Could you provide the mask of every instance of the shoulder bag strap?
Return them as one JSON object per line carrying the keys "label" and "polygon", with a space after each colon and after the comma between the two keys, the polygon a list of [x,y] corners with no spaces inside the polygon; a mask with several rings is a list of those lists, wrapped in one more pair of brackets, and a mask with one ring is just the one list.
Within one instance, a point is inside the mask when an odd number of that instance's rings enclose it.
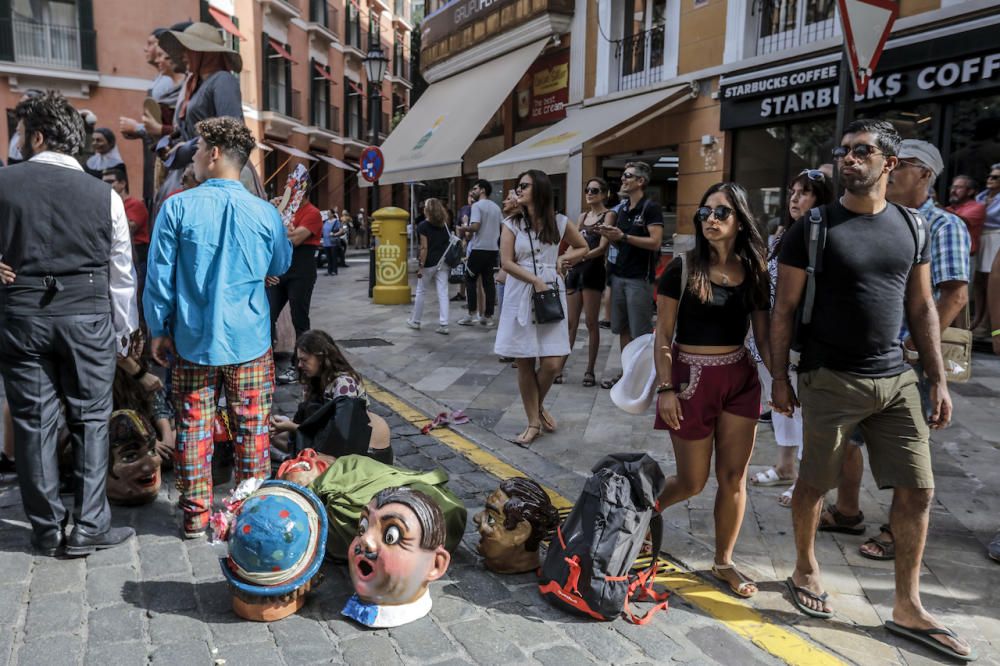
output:
{"label": "shoulder bag strap", "polygon": [[810,209],[809,215],[808,246],[808,260],[806,288],[801,320],[803,324],[809,324],[811,321],[815,298],[816,286],[815,274],[821,269],[822,254],[825,243],[826,230],[825,225],[825,207],[821,206]]}
{"label": "shoulder bag strap", "polygon": [[533,271],[536,276],[538,276],[537,265],[536,263],[532,237],[531,223],[528,221],[526,232],[528,236],[529,240],[529,245],[531,249],[531,255],[533,266]]}

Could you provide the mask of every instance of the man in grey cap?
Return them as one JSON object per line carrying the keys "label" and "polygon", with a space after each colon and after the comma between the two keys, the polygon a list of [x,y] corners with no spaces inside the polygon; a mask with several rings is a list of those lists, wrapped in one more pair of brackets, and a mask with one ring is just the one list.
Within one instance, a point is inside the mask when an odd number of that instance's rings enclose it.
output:
{"label": "man in grey cap", "polygon": [[[965,224],[959,217],[936,206],[929,192],[944,167],[943,159],[935,146],[925,141],[906,139],[901,142],[896,167],[889,175],[886,196],[888,201],[916,210],[925,219],[930,257],[932,286],[942,332],[953,324],[968,328],[967,317],[958,317],[964,313],[968,301],[971,237]],[[858,483],[842,484],[838,487],[837,507],[857,505],[863,466],[863,458],[859,447],[850,447],[845,459],[843,479],[856,479]],[[895,555],[894,539],[890,526],[884,525],[880,535],[859,546],[860,555],[877,560],[893,559]],[[913,341],[904,327],[901,335],[905,359],[912,364],[917,374],[923,411],[927,413],[929,406],[929,384]]]}

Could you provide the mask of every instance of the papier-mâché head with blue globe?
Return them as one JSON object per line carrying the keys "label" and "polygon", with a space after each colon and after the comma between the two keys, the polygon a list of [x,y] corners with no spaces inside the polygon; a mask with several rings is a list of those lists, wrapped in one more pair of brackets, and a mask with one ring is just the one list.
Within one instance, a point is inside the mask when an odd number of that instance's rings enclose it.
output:
{"label": "papier-m\u00e2ch\u00e9 head with blue globe", "polygon": [[279,619],[297,611],[304,604],[304,595],[310,588],[323,560],[327,535],[327,514],[319,499],[308,489],[293,483],[275,480],[262,483],[259,489],[242,502],[229,533],[229,556],[221,561],[223,572],[232,589],[234,611],[247,619],[268,621]]}

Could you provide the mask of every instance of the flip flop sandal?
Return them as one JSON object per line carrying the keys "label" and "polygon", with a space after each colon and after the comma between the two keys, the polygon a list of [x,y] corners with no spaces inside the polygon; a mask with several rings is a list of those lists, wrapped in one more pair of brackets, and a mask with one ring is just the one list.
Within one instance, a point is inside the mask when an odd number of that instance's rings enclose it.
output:
{"label": "flip flop sandal", "polygon": [[794,491],[795,486],[793,485],[779,495],[778,500],[779,505],[786,508],[790,508],[792,500],[792,496]]}
{"label": "flip flop sandal", "polygon": [[[887,541],[878,537],[871,537],[862,545],[873,544],[882,549],[882,555],[875,555],[867,553],[859,547],[859,554],[869,559],[880,561],[887,561],[895,559],[895,541]],[[880,525],[880,531],[892,535],[889,524]]]}
{"label": "flip flop sandal", "polygon": [[[537,426],[531,426],[529,425],[522,434],[510,441],[523,448],[529,448],[532,443],[541,435],[541,429]],[[526,434],[531,432],[535,430],[535,434],[529,438],[525,437]]]}
{"label": "flip flop sandal", "polygon": [[835,504],[828,504],[823,511],[833,517],[833,523],[824,520],[824,516],[821,514],[818,531],[841,533],[853,535],[860,535],[865,532],[864,519],[864,514],[860,511],[856,516],[848,516],[838,511]]}
{"label": "flip flop sandal", "polygon": [[938,635],[947,636],[959,640],[958,636],[950,629],[944,627],[924,629],[915,629],[902,626],[892,621],[887,621],[884,625],[889,632],[903,638],[922,644],[926,647],[940,654],[946,655],[951,658],[967,662],[975,661],[977,657],[974,651],[965,656],[957,652],[949,646],[932,637]]}
{"label": "flip flop sandal", "polygon": [[814,600],[825,604],[829,597],[827,592],[818,595],[805,588],[801,587],[795,585],[791,577],[786,579],[786,585],[791,594],[792,602],[799,611],[808,616],[821,619],[828,619],[833,616],[833,612],[817,610],[811,608],[802,603],[799,597],[800,594]]}
{"label": "flip flop sandal", "polygon": [[[713,564],[712,573],[715,578],[729,587],[730,591],[737,596],[745,599],[754,596],[757,590],[748,593],[743,590],[750,586],[756,587],[756,583],[737,570],[732,564],[726,565]],[[725,571],[732,571],[740,582],[736,585],[724,575]]]}
{"label": "flip flop sandal", "polygon": [[586,372],[582,381],[582,385],[586,387],[592,387],[596,385],[596,380],[595,376],[593,372]]}
{"label": "flip flop sandal", "polygon": [[552,433],[556,432],[558,424],[557,423],[546,410],[542,409],[539,414],[541,422],[542,429],[546,432]]}
{"label": "flip flop sandal", "polygon": [[450,418],[451,425],[461,425],[469,423],[470,421],[469,417],[465,414],[464,410],[457,410],[452,412],[449,418]]}
{"label": "flip flop sandal", "polygon": [[763,487],[784,486],[794,484],[795,479],[791,478],[781,478],[774,467],[770,467],[764,472],[759,472],[754,475],[750,481],[751,485],[758,487]]}
{"label": "flip flop sandal", "polygon": [[622,378],[622,374],[618,374],[615,378],[611,379],[602,380],[600,384],[603,389],[610,389]]}

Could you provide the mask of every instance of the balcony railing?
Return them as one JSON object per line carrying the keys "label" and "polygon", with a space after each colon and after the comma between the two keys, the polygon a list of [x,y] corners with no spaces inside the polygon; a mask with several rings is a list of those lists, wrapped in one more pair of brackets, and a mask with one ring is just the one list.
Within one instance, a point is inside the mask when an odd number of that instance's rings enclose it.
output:
{"label": "balcony railing", "polygon": [[270,82],[268,86],[266,98],[264,106],[264,110],[289,115],[289,103],[288,105],[289,92],[287,86],[282,82]]}
{"label": "balcony railing", "polygon": [[362,117],[360,113],[356,111],[352,112],[350,111],[346,114],[345,121],[345,136],[352,139],[358,140],[362,140]]}
{"label": "balcony railing", "polygon": [[367,45],[366,36],[361,29],[360,21],[356,19],[352,20],[348,19],[346,26],[346,44],[362,51],[366,51]]}
{"label": "balcony railing", "polygon": [[310,0],[310,22],[318,24],[322,26],[340,39],[340,34],[339,13],[337,7],[329,3],[322,0]]}
{"label": "balcony railing", "polygon": [[0,23],[0,42],[12,38],[14,44],[0,44],[0,53],[13,53],[14,61],[23,64],[76,69],[82,69],[81,46],[95,43],[96,33],[91,30],[82,31],[75,27],[19,19],[1,18]]}
{"label": "balcony railing", "polygon": [[618,43],[615,51],[616,67],[618,74],[618,90],[641,88],[662,81],[664,74],[664,58],[665,26],[661,24],[643,32],[628,36]]}
{"label": "balcony railing", "polygon": [[393,56],[392,71],[393,76],[403,79],[409,80],[408,71],[409,69],[407,60],[402,53],[395,51]]}
{"label": "balcony railing", "polygon": [[836,4],[831,0],[756,0],[754,4],[757,36],[756,55],[763,55],[782,51],[840,35],[839,21],[836,15]]}

